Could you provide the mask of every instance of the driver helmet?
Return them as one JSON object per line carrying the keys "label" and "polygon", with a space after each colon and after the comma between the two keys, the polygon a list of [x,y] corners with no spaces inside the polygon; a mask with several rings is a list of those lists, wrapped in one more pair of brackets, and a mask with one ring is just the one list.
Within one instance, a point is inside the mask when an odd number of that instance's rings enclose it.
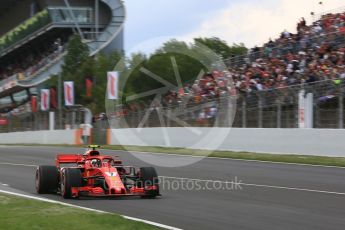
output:
{"label": "driver helmet", "polygon": [[99,163],[97,159],[92,159],[91,161],[91,165],[94,167],[99,167]]}

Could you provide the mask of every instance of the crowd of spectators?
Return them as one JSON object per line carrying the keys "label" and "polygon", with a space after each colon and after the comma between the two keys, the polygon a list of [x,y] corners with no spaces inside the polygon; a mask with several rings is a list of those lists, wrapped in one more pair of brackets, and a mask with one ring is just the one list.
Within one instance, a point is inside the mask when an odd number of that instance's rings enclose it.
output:
{"label": "crowd of spectators", "polygon": [[32,76],[52,61],[64,51],[64,45],[66,41],[59,38],[55,39],[57,40],[51,41],[47,41],[40,45],[37,49],[22,53],[21,55],[14,58],[9,59],[5,61],[0,62],[0,80],[8,78],[16,74],[19,80],[23,80]]}
{"label": "crowd of spectators", "polygon": [[169,91],[163,98],[163,103],[166,105],[173,105],[181,103],[186,97],[190,97],[187,99],[190,100],[196,104],[214,99],[228,92],[228,82],[231,76],[228,72],[212,71],[214,72],[206,74],[199,79],[194,81],[192,84],[187,84],[182,88],[181,88],[176,91]]}
{"label": "crowd of spectators", "polygon": [[[163,104],[168,105],[175,105],[180,103],[186,96],[190,97],[191,101],[197,103],[211,99],[218,98],[220,94],[228,93],[232,94],[252,92],[286,87],[304,83],[310,83],[323,80],[334,79],[345,79],[345,12],[337,14],[331,14],[323,15],[321,19],[308,26],[304,18],[301,18],[297,25],[297,33],[293,34],[285,30],[281,33],[280,37],[275,40],[271,39],[261,47],[254,47],[249,54],[237,59],[238,62],[232,62],[227,72],[223,72],[215,71],[204,76],[192,84],[188,84],[181,88],[175,91],[171,91],[164,97]],[[234,87],[229,87],[229,80],[232,80]]]}
{"label": "crowd of spectators", "polygon": [[236,88],[241,92],[250,92],[290,86],[305,83],[310,83],[323,80],[345,78],[345,12],[337,14],[328,14],[321,17],[321,19],[308,26],[303,17],[297,25],[297,33],[293,34],[287,31],[282,32],[280,37],[274,41],[270,39],[262,48],[254,47],[246,58],[244,58],[244,63],[238,64],[234,63],[229,69]]}

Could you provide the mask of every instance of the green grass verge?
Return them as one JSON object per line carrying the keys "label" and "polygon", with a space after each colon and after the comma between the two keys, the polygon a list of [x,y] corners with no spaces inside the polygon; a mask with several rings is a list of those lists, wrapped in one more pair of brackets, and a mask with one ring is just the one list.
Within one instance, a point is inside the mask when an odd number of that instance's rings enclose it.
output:
{"label": "green grass verge", "polygon": [[122,150],[137,151],[150,152],[172,154],[202,156],[215,157],[235,159],[250,160],[266,161],[270,162],[291,163],[306,164],[315,165],[334,166],[345,167],[345,157],[336,157],[314,156],[305,155],[287,154],[278,154],[256,153],[245,152],[223,151],[214,151],[200,150],[181,148],[150,147],[132,146],[108,146],[106,145],[101,148],[116,150]]}
{"label": "green grass verge", "polygon": [[[233,159],[252,160],[272,162],[305,164],[314,165],[332,166],[345,167],[345,157],[337,157],[315,156],[306,155],[286,154],[277,154],[255,153],[245,152],[223,151],[211,151],[191,149],[181,148],[152,147],[138,146],[130,146],[108,145],[101,146],[103,149],[118,150],[146,152],[161,153],[172,154],[187,155],[200,156],[217,157]],[[30,146],[50,146],[73,147],[85,147],[84,145],[80,146],[72,145],[27,145]]]}
{"label": "green grass verge", "polygon": [[85,230],[104,230],[112,229],[123,230],[129,230],[144,229],[144,230],[159,229],[152,226],[139,222],[127,220],[118,215],[112,214],[104,214],[61,205],[59,204],[53,204],[46,202],[28,199],[0,193],[0,229],[17,230],[59,230],[63,229],[76,230],[84,229]]}

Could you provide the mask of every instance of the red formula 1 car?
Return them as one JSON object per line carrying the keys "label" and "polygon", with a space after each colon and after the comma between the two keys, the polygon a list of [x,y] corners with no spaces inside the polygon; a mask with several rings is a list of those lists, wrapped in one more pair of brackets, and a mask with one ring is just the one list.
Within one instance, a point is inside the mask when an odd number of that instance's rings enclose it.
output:
{"label": "red formula 1 car", "polygon": [[81,196],[93,196],[97,197],[108,196],[138,196],[152,198],[159,196],[159,186],[158,177],[156,171],[153,167],[143,167],[138,170],[131,166],[123,166],[121,160],[117,157],[101,155],[97,149],[101,146],[94,145],[90,145],[88,150],[83,154],[58,154],[56,158],[56,166],[39,166],[36,171],[35,183],[38,194],[51,193],[59,193],[65,198],[77,198]]}

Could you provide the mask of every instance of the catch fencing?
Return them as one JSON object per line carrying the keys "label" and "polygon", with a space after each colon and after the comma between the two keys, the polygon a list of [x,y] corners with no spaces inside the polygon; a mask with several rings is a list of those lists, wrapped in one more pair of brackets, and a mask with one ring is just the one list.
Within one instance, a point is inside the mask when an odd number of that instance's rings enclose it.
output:
{"label": "catch fencing", "polygon": [[[335,80],[326,80],[313,83],[299,85],[262,91],[240,92],[234,96],[224,95],[218,98],[210,99],[197,102],[192,100],[187,103],[181,101],[173,105],[167,106],[149,106],[140,110],[134,111],[124,108],[120,108],[102,119],[97,119],[92,124],[95,131],[100,130],[104,133],[106,129],[111,128],[174,127],[181,127],[185,126],[198,127],[226,127],[249,128],[298,128],[298,115],[299,111],[298,102],[298,95],[302,90],[305,94],[312,93],[313,97],[313,128],[343,129],[345,121],[344,112],[345,81],[339,79]],[[6,116],[7,124],[0,126],[0,132],[11,132],[24,131],[47,130],[50,128],[49,123],[49,112],[39,112],[35,113],[24,113],[20,114],[10,113]],[[56,110],[53,123],[54,129],[74,129],[79,128],[84,122],[85,109],[81,107],[77,107],[72,109]],[[104,139],[104,135],[99,139]]]}
{"label": "catch fencing", "polygon": [[[133,112],[122,108],[120,115],[111,116],[109,120],[112,128],[164,127],[198,126],[199,127],[228,127],[251,128],[298,128],[298,95],[302,91],[306,94],[313,93],[313,128],[344,128],[344,103],[345,81],[337,79],[336,80],[328,80],[312,83],[260,91],[240,92],[235,97],[231,96],[208,100],[198,103],[188,103],[187,105],[182,102],[174,106],[162,107],[149,107],[142,110]],[[235,104],[232,100],[236,100]]]}
{"label": "catch fencing", "polygon": [[7,120],[6,125],[0,126],[0,132],[16,132],[31,131],[35,131],[50,130],[50,112],[54,112],[53,125],[54,129],[60,130],[63,129],[75,129],[80,128],[80,125],[84,123],[84,114],[85,112],[83,108],[74,108],[72,109],[65,109],[61,111],[57,110],[47,111],[41,111],[34,113],[9,113],[6,118]]}

